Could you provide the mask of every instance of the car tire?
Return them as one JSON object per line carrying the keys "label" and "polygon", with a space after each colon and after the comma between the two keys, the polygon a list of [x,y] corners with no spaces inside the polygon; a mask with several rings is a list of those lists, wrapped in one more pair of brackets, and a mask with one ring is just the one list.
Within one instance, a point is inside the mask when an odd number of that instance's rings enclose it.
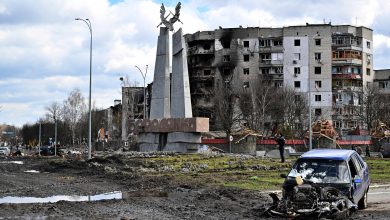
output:
{"label": "car tire", "polygon": [[367,198],[368,200],[367,195],[367,191],[366,191],[363,197],[359,200],[358,205],[358,209],[366,209],[368,205]]}

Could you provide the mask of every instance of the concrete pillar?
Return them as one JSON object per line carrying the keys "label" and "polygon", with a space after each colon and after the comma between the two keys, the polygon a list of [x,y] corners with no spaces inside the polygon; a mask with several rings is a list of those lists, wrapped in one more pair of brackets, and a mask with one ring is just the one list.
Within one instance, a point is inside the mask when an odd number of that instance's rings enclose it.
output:
{"label": "concrete pillar", "polygon": [[177,32],[173,34],[173,46],[172,51],[173,55],[172,66],[172,82],[171,105],[171,109],[170,114],[172,118],[192,118],[192,113],[191,102],[189,81],[187,59],[187,53],[185,41],[182,32],[181,27]]}
{"label": "concrete pillar", "polygon": [[169,47],[170,43],[169,30],[164,27],[160,27],[160,34],[158,40],[156,58],[153,83],[152,90],[152,94],[150,114],[150,119],[166,118],[170,118],[170,71],[169,73],[170,58]]}
{"label": "concrete pillar", "polygon": [[122,87],[122,125],[122,133],[121,138],[122,136],[122,141],[128,141],[127,125],[128,123],[129,118],[129,114],[128,109],[129,109],[127,92],[125,92],[129,90],[126,90],[127,87]]}

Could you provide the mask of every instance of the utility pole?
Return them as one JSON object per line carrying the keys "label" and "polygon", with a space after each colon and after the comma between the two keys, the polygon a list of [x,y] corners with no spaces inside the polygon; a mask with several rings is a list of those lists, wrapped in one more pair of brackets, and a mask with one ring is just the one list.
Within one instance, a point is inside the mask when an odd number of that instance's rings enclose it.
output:
{"label": "utility pole", "polygon": [[79,21],[80,20],[85,22],[89,29],[90,33],[90,69],[89,88],[89,123],[88,142],[88,159],[91,159],[91,147],[92,149],[91,142],[91,138],[92,140],[91,133],[91,114],[92,116],[91,109],[91,95],[92,69],[92,26],[90,21],[87,17],[87,19],[76,18],[75,20]]}

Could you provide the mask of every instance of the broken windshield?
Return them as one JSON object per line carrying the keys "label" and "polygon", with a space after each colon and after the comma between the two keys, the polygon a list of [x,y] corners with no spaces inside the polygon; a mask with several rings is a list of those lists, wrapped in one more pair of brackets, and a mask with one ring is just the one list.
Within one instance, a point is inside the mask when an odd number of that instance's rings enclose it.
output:
{"label": "broken windshield", "polygon": [[293,168],[289,173],[288,177],[293,177],[300,176],[303,180],[314,183],[350,183],[350,177],[347,165],[345,161],[330,160],[308,159],[299,159],[295,164]]}

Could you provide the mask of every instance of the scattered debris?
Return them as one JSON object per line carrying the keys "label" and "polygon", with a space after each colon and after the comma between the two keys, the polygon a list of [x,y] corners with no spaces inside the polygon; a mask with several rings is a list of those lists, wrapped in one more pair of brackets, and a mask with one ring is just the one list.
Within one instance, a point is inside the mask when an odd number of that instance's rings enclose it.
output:
{"label": "scattered debris", "polygon": [[345,219],[350,215],[350,211],[356,210],[357,206],[353,203],[337,189],[333,187],[321,187],[308,184],[303,184],[294,186],[293,193],[286,195],[285,194],[283,199],[279,199],[278,195],[274,193],[269,194],[273,200],[272,205],[265,212],[270,216],[277,216],[290,218],[303,217],[314,217],[319,218],[321,217],[339,219]]}

